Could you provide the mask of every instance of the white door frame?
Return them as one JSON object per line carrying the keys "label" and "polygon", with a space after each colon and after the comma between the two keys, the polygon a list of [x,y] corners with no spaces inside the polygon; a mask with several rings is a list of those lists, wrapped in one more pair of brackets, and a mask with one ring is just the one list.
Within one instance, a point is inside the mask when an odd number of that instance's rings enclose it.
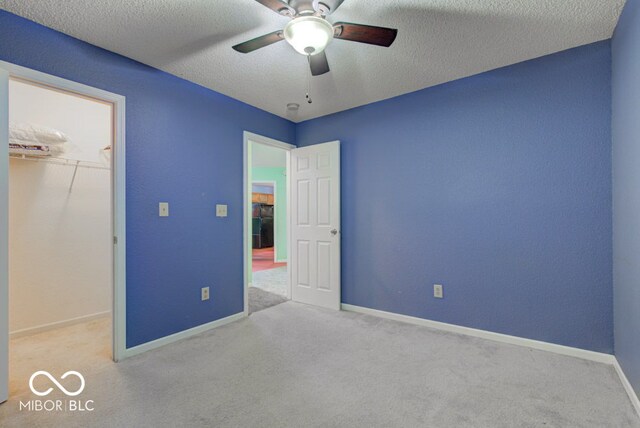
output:
{"label": "white door frame", "polygon": [[[251,147],[250,143],[256,143],[278,148],[286,151],[286,168],[289,172],[290,160],[290,151],[296,148],[296,146],[246,131],[244,131],[243,136],[243,272],[244,294],[244,315],[249,316],[249,295],[248,297],[252,265],[252,242],[251,219],[251,199],[252,189],[251,160]],[[287,203],[286,215],[287,217],[287,237],[290,237],[290,203]],[[290,193],[290,174],[287,174],[286,183],[286,187],[287,201],[289,201]],[[288,272],[288,298],[291,298],[291,290],[290,271],[287,264]]]}
{"label": "white door frame", "polygon": [[[114,362],[126,357],[126,214],[125,135],[125,97],[120,95],[6,62],[0,60],[0,71],[5,69],[9,77],[57,90],[74,93],[86,97],[113,104],[113,141],[111,161],[112,230],[114,242],[113,251],[113,273],[112,354]],[[8,131],[5,127],[8,117],[8,109],[3,109],[5,100],[0,100],[0,179],[0,206],[6,207],[8,202],[8,177]],[[7,315],[8,311],[8,276],[3,274],[0,278],[0,315],[0,339],[6,343],[0,343],[0,349],[8,343],[5,335],[8,331]],[[8,248],[8,226],[2,217],[4,213],[0,212],[1,223],[0,228],[0,267],[4,267],[8,256],[5,252]],[[5,84],[4,80],[0,74],[0,84]],[[1,392],[4,385],[0,385]]]}
{"label": "white door frame", "polygon": [[257,180],[251,181],[252,185],[263,185],[272,186],[273,190],[274,208],[274,217],[273,224],[274,246],[274,255],[273,259],[274,263],[278,262],[277,253],[278,247],[283,244],[279,242],[278,235],[278,220],[280,216],[275,214],[280,211],[276,211],[277,205],[277,182],[272,180]]}
{"label": "white door frame", "polygon": [[8,118],[9,72],[0,66],[0,148],[5,146],[6,150],[0,149],[0,244],[0,291],[0,404],[8,399],[9,369],[9,353],[8,349],[9,341],[8,290],[8,182],[8,131]]}

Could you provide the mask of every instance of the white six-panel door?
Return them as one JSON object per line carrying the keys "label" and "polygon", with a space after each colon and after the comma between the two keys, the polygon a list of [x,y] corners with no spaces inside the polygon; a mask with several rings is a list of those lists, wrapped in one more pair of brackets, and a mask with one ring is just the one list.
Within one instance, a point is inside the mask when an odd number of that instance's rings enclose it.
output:
{"label": "white six-panel door", "polygon": [[291,150],[291,179],[290,183],[291,201],[291,232],[290,263],[292,300],[333,309],[340,310],[340,142],[336,141]]}

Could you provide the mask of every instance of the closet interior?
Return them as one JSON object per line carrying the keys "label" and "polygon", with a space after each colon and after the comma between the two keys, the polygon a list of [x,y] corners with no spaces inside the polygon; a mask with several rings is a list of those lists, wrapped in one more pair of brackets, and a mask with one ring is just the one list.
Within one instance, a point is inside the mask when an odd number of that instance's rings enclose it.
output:
{"label": "closet interior", "polygon": [[38,369],[61,373],[111,361],[112,307],[113,281],[111,148],[113,143],[113,105],[101,101],[24,81],[11,79],[9,85],[9,313],[10,393],[17,395],[27,389],[29,376]]}

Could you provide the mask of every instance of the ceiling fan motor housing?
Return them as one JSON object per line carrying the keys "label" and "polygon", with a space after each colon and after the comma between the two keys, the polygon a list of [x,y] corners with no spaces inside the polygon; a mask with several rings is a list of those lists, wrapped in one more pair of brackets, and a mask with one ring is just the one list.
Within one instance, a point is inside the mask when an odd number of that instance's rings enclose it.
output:
{"label": "ceiling fan motor housing", "polygon": [[324,15],[328,15],[332,13],[342,4],[344,0],[319,0],[318,2],[317,11]]}
{"label": "ceiling fan motor housing", "polygon": [[305,15],[318,13],[324,16],[331,14],[334,11],[342,4],[344,0],[290,0],[286,3],[292,8],[296,10],[298,15]]}

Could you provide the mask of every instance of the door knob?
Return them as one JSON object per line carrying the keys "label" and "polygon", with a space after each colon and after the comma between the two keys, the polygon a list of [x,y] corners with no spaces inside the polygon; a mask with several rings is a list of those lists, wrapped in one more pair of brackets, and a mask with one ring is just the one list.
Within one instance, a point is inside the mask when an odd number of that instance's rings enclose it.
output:
{"label": "door knob", "polygon": [[329,232],[334,236],[337,235],[338,232],[337,229],[333,229]]}

